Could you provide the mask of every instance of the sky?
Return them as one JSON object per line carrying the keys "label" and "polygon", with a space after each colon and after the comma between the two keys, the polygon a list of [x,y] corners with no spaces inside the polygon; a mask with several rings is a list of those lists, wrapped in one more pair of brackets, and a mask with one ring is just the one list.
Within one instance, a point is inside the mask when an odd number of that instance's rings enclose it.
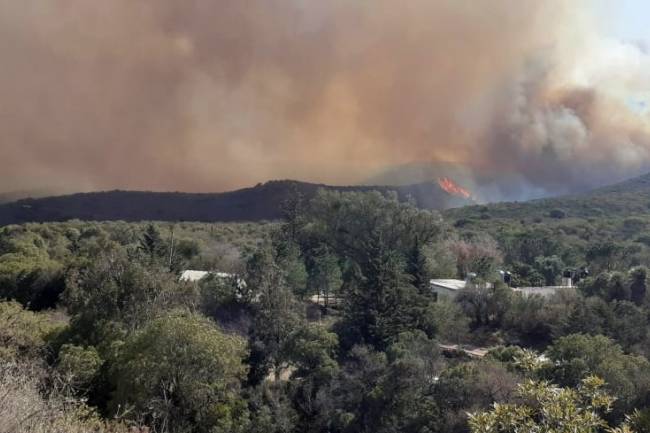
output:
{"label": "sky", "polygon": [[[0,2],[0,185],[0,192],[48,189],[57,192],[121,189],[211,192],[244,187],[272,179],[293,179],[334,184],[363,183],[412,164],[463,167],[462,186],[490,190],[494,196],[513,198],[578,191],[619,180],[650,170],[650,32],[644,24],[650,21],[650,3],[639,0],[489,0],[412,0],[402,3],[391,0],[331,0],[324,2],[297,0],[113,0],[109,2],[23,0]],[[406,169],[403,181],[414,180]]]}
{"label": "sky", "polygon": [[650,2],[643,0],[597,0],[602,3],[599,5],[601,17],[605,22],[610,22],[605,26],[605,31],[613,37],[625,41],[640,41],[650,44]]}
{"label": "sky", "polygon": [[[643,50],[650,51],[650,6],[650,2],[642,0],[596,0],[595,9],[601,23],[601,29],[605,37],[624,43],[637,45]],[[636,94],[630,95],[628,102],[633,109],[644,115],[650,113],[650,88],[646,89],[640,88]]]}

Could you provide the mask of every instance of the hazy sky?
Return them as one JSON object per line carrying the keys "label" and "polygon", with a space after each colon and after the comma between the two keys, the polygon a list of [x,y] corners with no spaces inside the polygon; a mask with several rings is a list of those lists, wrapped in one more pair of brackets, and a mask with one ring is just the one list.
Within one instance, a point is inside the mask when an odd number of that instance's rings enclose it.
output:
{"label": "hazy sky", "polygon": [[[600,28],[604,36],[628,44],[635,44],[643,51],[650,54],[650,1],[640,0],[595,0],[595,7],[601,23]],[[633,108],[643,114],[648,114],[650,110],[650,88],[639,87],[637,94],[630,95],[629,102]]]}
{"label": "hazy sky", "polygon": [[637,41],[642,41],[650,45],[650,1],[644,0],[596,0],[602,2],[599,6],[602,19],[608,23],[605,31],[612,36],[622,40]]}
{"label": "hazy sky", "polygon": [[650,122],[647,101],[650,96],[650,29],[650,2],[638,0],[410,0],[404,3],[393,0],[155,0],[90,2],[86,0],[0,0],[0,192],[48,188],[60,191],[120,189],[221,191],[281,177],[338,184],[362,182],[392,167],[415,163],[455,163],[481,173],[505,173],[527,188],[554,193],[582,189],[631,176],[650,168]]}

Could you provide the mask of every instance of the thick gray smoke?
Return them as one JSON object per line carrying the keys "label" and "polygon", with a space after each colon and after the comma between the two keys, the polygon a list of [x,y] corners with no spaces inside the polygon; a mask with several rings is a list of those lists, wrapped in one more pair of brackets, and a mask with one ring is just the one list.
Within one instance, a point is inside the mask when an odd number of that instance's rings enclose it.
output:
{"label": "thick gray smoke", "polygon": [[[0,191],[49,188],[65,191],[115,188],[202,191],[218,191],[275,178],[292,178],[333,183],[357,183],[393,166],[418,162],[459,164],[475,173],[499,173],[534,191],[565,192],[632,175],[646,167],[650,159],[650,138],[647,114],[629,107],[638,89],[648,89],[648,59],[641,49],[597,38],[598,24],[591,19],[587,1],[494,0],[486,3],[467,0],[357,0],[310,1],[306,0],[113,0],[101,3],[82,0],[0,0],[0,54],[4,62],[0,74]],[[491,194],[502,194],[502,183]]]}

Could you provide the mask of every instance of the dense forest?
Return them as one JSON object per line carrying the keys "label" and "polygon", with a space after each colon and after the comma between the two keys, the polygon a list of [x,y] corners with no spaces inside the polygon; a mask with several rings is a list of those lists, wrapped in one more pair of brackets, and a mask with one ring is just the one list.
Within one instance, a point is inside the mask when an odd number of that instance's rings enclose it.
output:
{"label": "dense forest", "polygon": [[[650,298],[647,293],[650,252],[650,215],[630,203],[598,213],[577,211],[571,199],[471,207],[438,213],[420,208],[389,193],[321,190],[312,197],[291,196],[282,204],[282,220],[275,223],[68,222],[10,225],[0,228],[0,366],[0,432],[119,432],[366,433],[611,432],[650,431]],[[553,296],[525,296],[512,290],[497,277],[500,269],[512,272],[512,286],[555,285],[566,270],[589,269],[577,287],[558,290]],[[429,281],[434,278],[465,278],[474,273],[477,277],[453,299],[433,296]],[[179,279],[184,269],[223,271],[196,282]],[[585,196],[592,209],[610,202]]]}

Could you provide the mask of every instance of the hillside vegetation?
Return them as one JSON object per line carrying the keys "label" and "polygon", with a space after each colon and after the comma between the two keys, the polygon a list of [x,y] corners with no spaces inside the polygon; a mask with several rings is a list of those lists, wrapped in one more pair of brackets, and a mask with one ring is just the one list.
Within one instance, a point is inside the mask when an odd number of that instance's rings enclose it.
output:
{"label": "hillside vegetation", "polygon": [[36,199],[26,199],[0,206],[0,226],[29,222],[50,222],[77,219],[89,221],[113,221],[117,220],[132,221],[187,221],[222,222],[276,220],[282,217],[281,204],[294,195],[300,195],[308,199],[313,198],[319,189],[338,191],[378,191],[384,193],[394,190],[401,201],[412,199],[420,208],[433,210],[465,205],[472,201],[451,195],[443,190],[436,182],[432,182],[403,186],[332,186],[293,181],[272,181],[253,187],[230,192],[210,194],[122,191],[87,193]]}
{"label": "hillside vegetation", "polygon": [[523,220],[533,221],[541,219],[573,217],[573,218],[624,217],[649,214],[650,206],[650,173],[643,176],[581,194],[519,202],[497,203],[484,206],[470,206],[450,210],[445,214],[450,218]]}
{"label": "hillside vegetation", "polygon": [[[308,201],[294,195],[282,205],[284,221],[272,224],[250,224],[83,222],[11,225],[0,228],[0,301],[0,383],[0,429],[22,433],[48,431],[247,433],[349,433],[364,432],[467,433],[519,431],[570,431],[579,433],[648,431],[650,416],[650,298],[648,288],[648,247],[635,238],[639,232],[600,218],[548,217],[527,225],[511,218],[477,218],[461,224],[379,192],[321,191]],[[512,269],[515,284],[554,284],[565,267],[588,265],[593,272],[574,289],[564,289],[548,297],[521,295],[498,281],[497,269]],[[430,278],[465,278],[472,272],[478,276],[453,299],[433,296],[429,284]],[[232,277],[211,276],[195,283],[179,281],[180,271],[189,268],[236,272]],[[458,344],[484,347],[478,359],[445,348]]]}

